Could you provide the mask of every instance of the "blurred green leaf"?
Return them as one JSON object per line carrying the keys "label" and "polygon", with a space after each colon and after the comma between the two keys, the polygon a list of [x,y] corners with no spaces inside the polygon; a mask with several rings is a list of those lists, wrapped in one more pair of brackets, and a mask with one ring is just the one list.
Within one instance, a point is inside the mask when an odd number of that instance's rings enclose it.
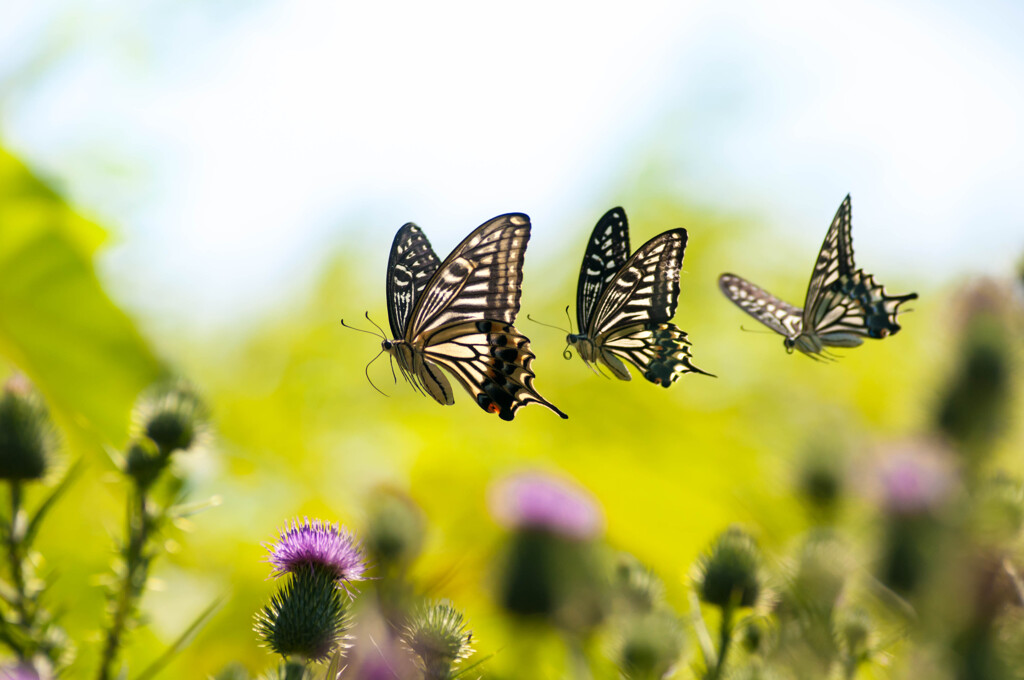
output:
{"label": "blurred green leaf", "polygon": [[9,153],[0,148],[0,353],[28,375],[45,395],[64,431],[80,444],[92,446],[106,442],[121,445],[126,435],[129,411],[139,391],[159,377],[162,368],[130,320],[106,295],[94,271],[93,256],[105,237],[104,231],[72,210],[52,189]]}

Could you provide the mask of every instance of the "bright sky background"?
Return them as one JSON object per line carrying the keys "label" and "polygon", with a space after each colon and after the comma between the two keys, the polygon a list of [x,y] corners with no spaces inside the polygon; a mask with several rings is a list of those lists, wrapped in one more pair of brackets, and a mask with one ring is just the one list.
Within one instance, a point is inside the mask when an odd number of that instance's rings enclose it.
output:
{"label": "bright sky background", "polygon": [[116,246],[103,263],[119,297],[145,312],[191,325],[245,318],[286,300],[313,277],[325,254],[355,238],[380,251],[380,281],[392,234],[407,220],[421,224],[442,256],[472,228],[499,212],[527,211],[534,222],[533,253],[580,238],[637,178],[658,167],[658,184],[708,208],[757,217],[765,227],[806,246],[808,272],[830,217],[847,191],[852,193],[858,260],[879,273],[908,269],[930,281],[976,271],[1008,271],[1024,252],[1024,3],[1010,0],[987,2],[766,2],[532,3],[385,3],[270,0],[243,2],[95,0],[8,1],[0,11],[0,140],[71,194],[81,209],[117,231]]}

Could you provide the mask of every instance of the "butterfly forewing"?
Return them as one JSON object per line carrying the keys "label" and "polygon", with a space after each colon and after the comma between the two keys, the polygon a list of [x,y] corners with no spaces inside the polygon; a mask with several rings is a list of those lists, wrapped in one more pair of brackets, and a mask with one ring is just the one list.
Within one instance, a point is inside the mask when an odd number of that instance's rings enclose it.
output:
{"label": "butterfly forewing", "polygon": [[627,325],[649,322],[667,322],[675,313],[679,291],[679,277],[687,236],[685,229],[675,229],[656,236],[639,248],[619,270],[606,287],[589,322],[587,334],[596,340],[600,340],[600,335]]}
{"label": "butterfly forewing", "polygon": [[412,311],[425,286],[440,264],[440,260],[431,247],[429,242],[418,226],[412,223],[407,223],[398,231],[393,242],[387,270],[386,290],[389,324],[394,338],[404,338]]}
{"label": "butterfly forewing", "polygon": [[821,314],[819,307],[822,303],[822,292],[837,282],[841,276],[849,276],[854,269],[852,241],[851,204],[850,196],[847,195],[838,209],[827,233],[811,274],[804,306],[804,326],[811,329],[816,325],[814,320]]}
{"label": "butterfly forewing", "polygon": [[420,334],[447,325],[483,319],[489,319],[511,324],[519,311],[523,259],[530,232],[530,223],[527,215],[516,213],[497,217],[478,227],[442,263],[427,284],[413,312],[411,320],[406,329],[406,338],[412,342]]}
{"label": "butterfly forewing", "polygon": [[763,289],[738,276],[730,274],[722,274],[719,279],[720,288],[725,295],[744,311],[779,334],[788,337],[794,337],[800,334],[802,327],[802,310],[774,296]]}
{"label": "butterfly forewing", "polygon": [[577,289],[577,324],[581,333],[586,331],[597,304],[603,292],[629,258],[630,251],[627,218],[621,206],[610,210],[598,221],[589,240],[580,272]]}

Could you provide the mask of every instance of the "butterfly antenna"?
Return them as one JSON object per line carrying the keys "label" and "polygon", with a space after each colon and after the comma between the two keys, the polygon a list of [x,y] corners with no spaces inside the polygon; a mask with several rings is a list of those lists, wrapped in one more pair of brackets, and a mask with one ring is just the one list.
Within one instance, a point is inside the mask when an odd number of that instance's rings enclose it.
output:
{"label": "butterfly antenna", "polygon": [[382,354],[384,350],[382,349],[366,366],[364,369],[364,373],[366,376],[368,381],[374,389],[387,398],[389,396],[377,387],[372,381],[369,375],[368,370],[370,366]]}
{"label": "butterfly antenna", "polygon": [[[528,320],[543,326],[551,328],[564,332],[566,332],[565,330],[557,326],[538,321],[527,314],[526,316]],[[571,333],[571,330],[567,333],[567,334]]]}
{"label": "butterfly antenna", "polygon": [[[353,330],[373,335],[376,337],[383,337],[378,335],[378,334],[368,330],[364,329],[360,329],[345,323],[343,318],[340,322],[343,327]],[[386,337],[383,338],[386,339]]]}
{"label": "butterfly antenna", "polygon": [[380,331],[381,335],[384,339],[388,339],[387,338],[386,334],[382,328],[370,318],[367,310],[365,314],[366,319],[375,327]]}

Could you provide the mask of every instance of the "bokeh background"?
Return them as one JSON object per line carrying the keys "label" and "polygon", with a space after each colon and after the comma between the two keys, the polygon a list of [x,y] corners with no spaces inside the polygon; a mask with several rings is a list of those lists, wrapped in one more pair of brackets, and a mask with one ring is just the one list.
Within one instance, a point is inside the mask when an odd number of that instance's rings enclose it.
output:
{"label": "bokeh background", "polygon": [[[126,443],[130,406],[141,389],[169,371],[192,379],[211,403],[215,434],[208,448],[185,461],[193,500],[216,498],[216,506],[182,524],[144,602],[151,625],[135,633],[128,660],[140,668],[217,596],[226,604],[169,671],[167,677],[202,677],[235,660],[257,670],[271,661],[252,633],[252,614],[270,593],[262,546],[287,519],[308,514],[360,528],[367,494],[382,484],[408,492],[425,511],[430,530],[416,579],[464,609],[479,646],[499,668],[508,635],[492,603],[490,566],[502,533],[486,511],[489,485],[506,473],[536,468],[573,478],[592,492],[605,512],[608,542],[653,566],[667,583],[670,599],[684,610],[690,565],[710,538],[732,522],[744,523],[766,547],[784,549],[808,522],[793,491],[800,459],[816,447],[843,449],[857,469],[870,470],[879,448],[929,429],[944,385],[957,367],[963,293],[977,277],[1017,278],[1024,247],[1024,130],[1024,7],[1015,2],[656,2],[633,5],[518,3],[515,9],[469,4],[65,0],[6,4],[0,11],[0,343],[4,372],[25,371],[47,398],[64,435],[66,460],[82,457],[89,467],[41,537],[40,551],[60,575],[51,597],[69,603],[64,625],[83,643],[71,678],[91,675],[104,602],[96,577],[108,568],[125,493],[107,451]],[[507,424],[485,414],[463,393],[446,409],[392,381],[383,359],[368,370],[389,397],[375,393],[362,373],[379,344],[338,324],[368,312],[384,324],[384,269],[393,232],[406,221],[418,222],[442,257],[471,229],[497,213],[523,211],[533,219],[519,328],[533,338],[539,391],[571,416],[566,422],[535,406]],[[562,361],[563,334],[528,322],[524,313],[561,325],[590,228],[613,204],[626,207],[634,246],[671,227],[690,230],[677,322],[691,338],[695,363],[720,377],[686,376],[670,390],[597,378],[577,360]],[[719,294],[719,272],[739,272],[799,305],[818,248],[835,208],[851,192],[857,261],[895,293],[919,292],[900,335],[850,351],[832,365],[785,354],[780,337],[741,332],[752,323]],[[1016,418],[999,445],[999,464],[1019,472],[1024,419]]]}

